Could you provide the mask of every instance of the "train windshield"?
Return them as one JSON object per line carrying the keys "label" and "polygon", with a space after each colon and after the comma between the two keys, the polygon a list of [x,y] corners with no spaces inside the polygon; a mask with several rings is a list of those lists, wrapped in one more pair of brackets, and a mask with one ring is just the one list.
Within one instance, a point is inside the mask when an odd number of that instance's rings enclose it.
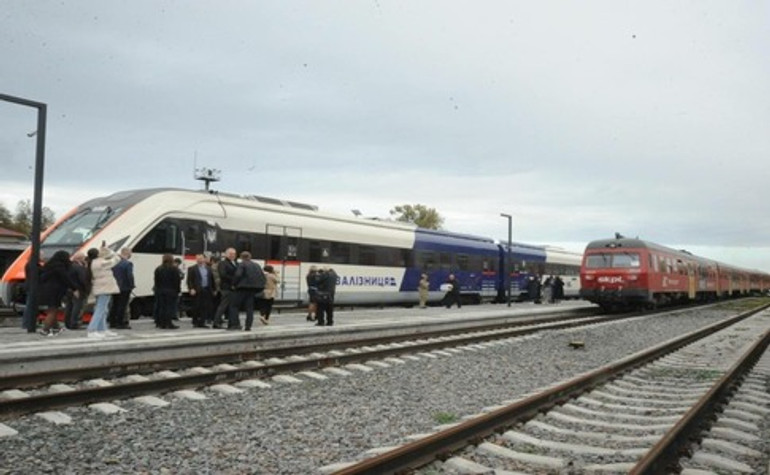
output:
{"label": "train windshield", "polygon": [[55,246],[59,247],[70,246],[79,246],[89,240],[113,218],[118,215],[120,210],[112,208],[108,206],[101,206],[83,210],[73,215],[63,222],[47,236],[41,246]]}
{"label": "train windshield", "polygon": [[596,269],[597,268],[637,268],[641,266],[640,255],[637,253],[598,253],[598,254],[589,254],[586,259],[586,268]]}

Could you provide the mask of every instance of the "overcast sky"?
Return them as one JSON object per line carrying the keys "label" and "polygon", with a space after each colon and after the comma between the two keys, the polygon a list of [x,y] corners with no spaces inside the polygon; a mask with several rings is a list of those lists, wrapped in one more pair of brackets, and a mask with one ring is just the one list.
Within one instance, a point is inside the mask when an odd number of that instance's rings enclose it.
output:
{"label": "overcast sky", "polygon": [[[200,188],[193,178],[194,163],[222,170],[221,191],[271,196],[312,203],[327,211],[385,217],[394,205],[419,202],[439,209],[449,230],[500,238],[507,236],[507,223],[499,213],[514,214],[514,240],[582,250],[586,242],[622,232],[744,266],[770,270],[770,1],[675,1],[319,1],[54,1],[3,0],[0,12],[0,92],[48,103],[49,113],[44,204],[61,213],[87,199],[118,190],[165,186]],[[0,202],[12,208],[18,200],[32,195],[35,110],[0,102]]]}

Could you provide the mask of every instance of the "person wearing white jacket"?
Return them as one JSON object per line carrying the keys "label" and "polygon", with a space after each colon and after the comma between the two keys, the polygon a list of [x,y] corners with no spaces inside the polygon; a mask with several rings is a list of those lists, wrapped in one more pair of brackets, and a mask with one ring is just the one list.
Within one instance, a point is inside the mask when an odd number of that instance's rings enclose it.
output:
{"label": "person wearing white jacket", "polygon": [[88,263],[92,285],[92,294],[96,300],[92,317],[87,329],[89,338],[103,338],[109,336],[118,336],[113,332],[109,331],[106,321],[107,313],[111,295],[119,292],[119,288],[111,269],[121,260],[119,256],[103,244],[101,250],[92,249],[88,250]]}

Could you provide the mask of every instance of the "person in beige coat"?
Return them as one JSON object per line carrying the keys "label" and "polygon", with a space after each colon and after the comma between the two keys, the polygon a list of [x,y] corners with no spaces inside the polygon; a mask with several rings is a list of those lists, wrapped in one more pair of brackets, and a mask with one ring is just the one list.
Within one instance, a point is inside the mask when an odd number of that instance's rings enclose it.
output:
{"label": "person in beige coat", "polygon": [[96,300],[92,317],[87,329],[89,338],[103,338],[109,336],[118,336],[113,332],[109,331],[106,321],[108,308],[112,294],[119,293],[119,288],[111,269],[121,260],[119,256],[103,244],[100,250],[92,249],[88,250],[88,265],[92,286],[92,294]]}
{"label": "person in beige coat", "polygon": [[427,274],[423,273],[420,280],[418,285],[419,301],[419,308],[427,308],[427,302],[429,294],[429,279]]}
{"label": "person in beige coat", "polygon": [[266,279],[266,283],[260,303],[260,321],[265,325],[269,324],[269,320],[274,302],[280,282],[277,272],[271,265],[265,265],[264,270]]}

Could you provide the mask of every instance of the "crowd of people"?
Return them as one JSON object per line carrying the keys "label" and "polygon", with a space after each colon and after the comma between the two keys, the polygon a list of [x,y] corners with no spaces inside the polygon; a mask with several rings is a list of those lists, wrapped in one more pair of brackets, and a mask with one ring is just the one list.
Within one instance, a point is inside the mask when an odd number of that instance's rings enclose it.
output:
{"label": "crowd of people", "polygon": [[[199,328],[225,328],[229,330],[251,330],[254,322],[255,310],[259,311],[261,324],[268,325],[280,280],[276,271],[269,264],[262,268],[246,250],[236,259],[236,249],[230,248],[223,253],[223,258],[214,260],[203,254],[196,256],[196,263],[184,271],[181,259],[165,253],[153,275],[154,308],[153,315],[156,327],[162,329],[176,329],[180,327],[173,322],[179,318],[182,282],[186,281],[191,303],[189,310],[193,326]],[[130,329],[128,308],[131,292],[135,287],[134,272],[130,249],[124,248],[117,254],[103,243],[100,249],[92,248],[85,254],[78,252],[71,256],[65,251],[58,251],[40,267],[38,306],[46,313],[39,334],[47,336],[55,336],[65,329],[76,330],[83,328],[82,319],[87,305],[92,304],[93,309],[87,329],[89,338],[102,338],[118,336],[114,329]],[[326,284],[315,287],[322,290],[319,305],[329,325],[333,324],[333,286],[330,295]],[[241,326],[240,315],[241,309],[245,310],[245,325]],[[58,317],[63,312],[63,327],[59,324]]]}
{"label": "crowd of people", "polygon": [[[259,322],[268,326],[280,279],[272,265],[259,266],[245,250],[238,257],[235,249],[229,247],[219,259],[200,254],[196,256],[196,263],[185,270],[181,260],[165,253],[153,276],[154,305],[153,316],[157,329],[177,329],[182,281],[186,282],[191,304],[189,311],[195,328],[221,328],[251,331],[256,309],[259,313]],[[58,251],[40,268],[39,305],[45,312],[41,334],[53,337],[64,329],[58,323],[58,313],[64,313],[64,328],[75,330],[82,328],[82,316],[87,304],[93,304],[93,312],[87,328],[89,337],[100,338],[118,336],[112,329],[130,329],[127,307],[135,284],[130,248],[123,248],[117,254],[103,243],[100,249],[92,248],[85,254],[78,252],[71,256],[65,251]],[[306,278],[309,305],[306,319],[318,326],[332,326],[334,322],[334,303],[338,276],[332,268],[311,266]],[[526,289],[529,299],[537,303],[554,303],[564,298],[564,284],[560,276],[550,276],[541,283],[539,276],[530,276]],[[440,289],[446,292],[441,304],[449,308],[454,305],[461,307],[461,286],[455,275],[451,273]],[[430,282],[427,274],[423,273],[418,284],[419,306],[426,309],[429,295]],[[245,321],[242,327],[240,318],[241,309],[245,311]]]}
{"label": "crowd of people", "polygon": [[540,276],[534,275],[529,277],[527,285],[527,293],[530,300],[537,304],[541,304],[544,300],[547,303],[556,303],[564,299],[564,283],[560,276],[550,276],[541,282]]}
{"label": "crowd of people", "polygon": [[[131,251],[124,247],[118,256],[103,243],[100,249],[92,248],[85,254],[78,252],[71,256],[65,251],[58,251],[40,268],[39,281],[39,305],[46,313],[40,333],[46,336],[55,336],[66,328],[72,330],[80,329],[83,312],[87,304],[93,303],[92,316],[87,328],[89,337],[98,338],[117,336],[110,328],[129,328],[125,313],[131,291],[134,287],[133,265],[130,261]],[[57,315],[63,311],[64,315],[64,327],[60,326]]]}

